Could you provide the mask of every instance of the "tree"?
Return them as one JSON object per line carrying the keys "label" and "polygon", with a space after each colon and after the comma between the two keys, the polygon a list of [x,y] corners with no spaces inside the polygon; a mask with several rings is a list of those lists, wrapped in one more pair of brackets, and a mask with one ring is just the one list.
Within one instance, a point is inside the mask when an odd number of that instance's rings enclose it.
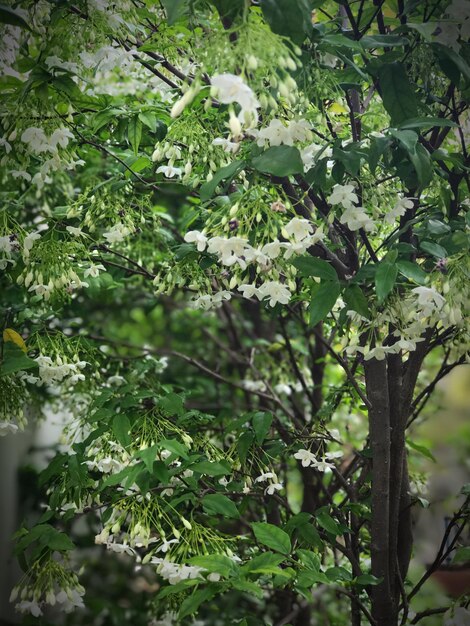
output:
{"label": "tree", "polygon": [[[143,604],[134,593],[125,611],[100,599],[74,615],[74,625],[107,611],[109,623],[189,623],[195,614],[208,623],[311,624],[322,593],[333,600],[336,624],[389,626],[417,622],[424,615],[409,617],[409,601],[459,542],[468,518],[467,500],[452,519],[433,565],[414,586],[406,579],[412,548],[411,514],[420,501],[410,489],[408,455],[425,451],[414,428],[438,381],[468,357],[469,330],[465,315],[469,299],[469,161],[467,152],[470,18],[467,2],[343,2],[308,0],[166,0],[41,2],[2,4],[2,175],[0,236],[3,336],[0,377],[2,434],[12,435],[46,407],[73,413],[66,430],[67,447],[58,449],[38,481],[46,511],[18,531],[16,551],[26,575],[11,594],[20,611],[42,619],[49,605],[66,612],[81,607],[93,550],[126,554],[159,583]],[[92,541],[77,533],[76,521],[86,519]]]}

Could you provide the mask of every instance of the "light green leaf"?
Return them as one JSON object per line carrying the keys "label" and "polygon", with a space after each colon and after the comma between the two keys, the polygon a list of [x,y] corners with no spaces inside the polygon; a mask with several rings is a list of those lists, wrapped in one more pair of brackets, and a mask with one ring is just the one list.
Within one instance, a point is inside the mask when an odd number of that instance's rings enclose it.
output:
{"label": "light green leaf", "polygon": [[367,299],[362,290],[358,285],[349,285],[345,290],[342,297],[349,310],[355,311],[364,317],[370,320],[370,312]]}
{"label": "light green leaf", "polygon": [[200,461],[191,465],[190,468],[194,471],[202,474],[206,474],[210,476],[218,476],[227,475],[231,473],[231,468],[221,462]]}
{"label": "light green leaf", "polygon": [[399,273],[406,277],[407,279],[415,282],[420,285],[424,285],[426,281],[427,275],[425,271],[417,264],[409,261],[401,260],[396,263]]}
{"label": "light green leaf", "polygon": [[137,115],[129,119],[127,130],[127,134],[129,142],[132,147],[135,155],[137,154],[141,142],[142,136],[142,122]]}
{"label": "light green leaf", "polygon": [[174,439],[166,439],[159,442],[159,447],[163,449],[169,450],[169,451],[186,460],[188,459],[187,449],[185,445]]}
{"label": "light green leaf", "polygon": [[417,100],[414,92],[403,65],[397,62],[392,63],[386,63],[381,66],[378,73],[381,94],[384,106],[391,118],[392,124],[399,124],[404,121],[418,116]]}
{"label": "light green leaf", "polygon": [[200,189],[200,199],[204,202],[210,199],[214,194],[217,187],[222,181],[226,180],[227,184],[244,169],[246,164],[245,161],[237,160],[224,167],[217,171],[209,182],[203,184]]}
{"label": "light green leaf", "polygon": [[189,8],[189,0],[161,0],[167,16],[167,21],[170,26],[177,22],[185,17],[188,12]]}
{"label": "light green leaf", "polygon": [[338,277],[336,272],[332,265],[326,261],[307,255],[295,258],[292,263],[300,272],[304,276],[313,276],[332,281],[337,281]]}
{"label": "light green leaf", "polygon": [[378,266],[375,275],[375,284],[376,292],[379,303],[383,302],[392,290],[395,284],[398,272],[396,264],[385,262],[381,262]]}
{"label": "light green leaf", "polygon": [[433,242],[427,241],[423,241],[418,245],[422,250],[433,256],[437,258],[447,258],[448,254],[445,248]]}
{"label": "light green leaf", "polygon": [[341,288],[339,282],[327,281],[322,282],[314,286],[311,291],[311,299],[309,307],[310,323],[311,326],[315,326],[320,322],[324,320],[335,304],[340,294]]}
{"label": "light green leaf", "polygon": [[9,24],[31,31],[31,28],[21,15],[15,11],[10,7],[0,3],[0,23]]}
{"label": "light green leaf", "polygon": [[131,427],[129,419],[125,414],[117,414],[113,420],[112,427],[113,432],[117,440],[122,446],[127,447],[131,441],[131,437],[129,432]]}
{"label": "light green leaf", "polygon": [[310,32],[312,28],[311,15],[311,7],[308,0],[261,0],[261,8],[265,19],[274,33],[286,36],[299,45],[304,41],[306,34]]}
{"label": "light green leaf", "polygon": [[273,524],[262,522],[256,522],[251,525],[256,539],[259,543],[266,546],[271,549],[284,554],[290,554],[291,550],[291,542],[288,534],[284,531]]}
{"label": "light green leaf", "polygon": [[209,572],[216,572],[227,578],[237,574],[238,567],[232,559],[222,554],[211,554],[207,555],[202,555],[193,557],[189,560],[189,564],[192,565],[203,568]]}
{"label": "light green leaf", "polygon": [[270,429],[273,419],[273,415],[268,412],[256,412],[252,419],[252,423],[256,436],[256,440],[258,444],[262,443],[266,437]]}
{"label": "light green leaf", "polygon": [[269,148],[260,155],[252,160],[252,164],[255,169],[261,172],[271,174],[275,176],[283,177],[295,174],[299,174],[303,173],[303,163],[298,149],[290,146],[282,145]]}
{"label": "light green leaf", "polygon": [[239,518],[239,512],[235,504],[226,496],[222,494],[208,494],[203,498],[202,503],[204,511],[209,514],[220,514],[226,517],[233,518]]}
{"label": "light green leaf", "polygon": [[406,441],[407,445],[414,450],[419,453],[423,456],[434,462],[436,462],[435,458],[429,449],[425,446],[421,444],[418,444],[407,438]]}

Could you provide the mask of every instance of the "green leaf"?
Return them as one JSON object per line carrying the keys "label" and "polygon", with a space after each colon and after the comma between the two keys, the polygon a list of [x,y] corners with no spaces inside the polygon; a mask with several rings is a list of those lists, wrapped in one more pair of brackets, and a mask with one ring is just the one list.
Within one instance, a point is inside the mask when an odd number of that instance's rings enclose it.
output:
{"label": "green leaf", "polygon": [[416,154],[416,146],[419,138],[417,133],[411,130],[406,130],[390,129],[389,134],[396,138],[400,143],[405,150],[410,154]]}
{"label": "green leaf", "polygon": [[392,290],[395,284],[398,272],[397,264],[390,263],[383,261],[378,266],[375,275],[375,284],[376,292],[379,303],[383,302]]}
{"label": "green leaf", "polygon": [[437,258],[447,258],[448,254],[445,248],[433,242],[426,241],[422,241],[419,245],[420,249]]}
{"label": "green leaf", "polygon": [[311,8],[308,0],[261,0],[261,8],[265,19],[274,33],[286,36],[299,45],[304,41],[306,35],[312,30],[311,13]]}
{"label": "green leaf", "polygon": [[204,511],[209,514],[220,514],[226,517],[233,518],[239,518],[239,512],[236,505],[226,496],[222,494],[208,494],[203,498],[202,503]]}
{"label": "green leaf", "polygon": [[427,275],[425,271],[417,264],[409,261],[403,260],[399,260],[396,264],[399,272],[409,280],[414,282],[420,285],[424,285],[426,281]]}
{"label": "green leaf", "polygon": [[187,15],[189,8],[189,0],[161,0],[167,16],[167,21],[170,26],[182,19]]}
{"label": "green leaf", "polygon": [[247,457],[249,450],[253,443],[255,436],[253,432],[249,431],[245,431],[240,436],[237,441],[237,450],[240,461],[244,463]]}
{"label": "green leaf", "polygon": [[201,461],[191,465],[190,468],[194,471],[202,474],[206,474],[210,476],[218,476],[227,475],[231,473],[231,468],[225,465],[220,462]]}
{"label": "green leaf", "polygon": [[117,440],[122,446],[127,447],[131,442],[131,437],[129,432],[131,427],[129,419],[125,414],[117,414],[113,420],[112,426],[112,430]]}
{"label": "green leaf", "polygon": [[165,396],[161,397],[158,401],[158,406],[164,410],[168,415],[175,415],[179,417],[184,414],[184,401],[183,397],[174,393],[170,393]]}
{"label": "green leaf", "polygon": [[244,573],[265,573],[269,571],[273,571],[284,559],[285,557],[281,555],[268,552],[264,552],[252,558],[252,559],[242,566],[241,571]]}
{"label": "green leaf", "polygon": [[299,174],[303,173],[303,163],[298,149],[290,146],[282,145],[269,148],[260,155],[252,160],[252,164],[255,169],[261,172],[271,174],[275,176],[283,177],[295,174]]}
{"label": "green leaf", "polygon": [[203,184],[200,189],[200,197],[202,202],[209,200],[214,194],[217,187],[222,181],[226,180],[227,184],[244,169],[246,164],[245,161],[237,160],[224,167],[217,171],[209,182]]}
{"label": "green leaf", "polygon": [[362,586],[375,585],[381,584],[382,578],[378,578],[374,576],[371,574],[363,574],[354,579],[355,583]]}
{"label": "green leaf", "polygon": [[238,567],[234,561],[228,557],[222,554],[210,554],[208,555],[195,556],[189,560],[189,564],[201,567],[210,572],[216,572],[227,578],[238,573]]}
{"label": "green leaf", "polygon": [[264,441],[270,429],[273,419],[273,415],[268,412],[256,412],[252,419],[253,428],[255,432],[256,438],[257,443],[260,444]]}
{"label": "green leaf", "polygon": [[68,535],[62,532],[56,531],[47,539],[46,545],[51,549],[58,551],[69,551],[74,549],[75,545],[68,536]]}
{"label": "green leaf", "polygon": [[457,549],[453,558],[453,563],[465,563],[470,562],[470,546],[465,546],[467,547],[462,547]]}
{"label": "green leaf", "polygon": [[207,601],[213,597],[217,592],[211,587],[207,587],[203,589],[196,590],[188,597],[183,601],[179,610],[178,616],[179,620],[193,614],[197,611],[201,604]]}
{"label": "green leaf", "polygon": [[188,459],[187,449],[185,445],[174,439],[166,439],[159,442],[159,448],[165,449],[186,460]]}
{"label": "green leaf", "polygon": [[331,516],[325,508],[322,508],[317,511],[315,515],[318,525],[331,534],[336,536],[343,534],[340,526]]}
{"label": "green leaf", "polygon": [[290,554],[291,550],[291,542],[288,534],[284,531],[276,526],[275,525],[263,522],[256,522],[251,524],[256,540],[261,544],[267,546],[267,547],[283,554]]}
{"label": "green leaf", "polygon": [[311,291],[312,296],[309,307],[310,323],[311,326],[315,326],[320,322],[324,320],[335,304],[340,294],[341,288],[339,282],[326,281],[314,286]]}
{"label": "green leaf", "polygon": [[377,35],[369,36],[365,36],[361,38],[360,42],[362,46],[366,49],[384,47],[388,47],[403,46],[409,44],[409,40],[407,38],[397,35],[391,34],[381,35]]}
{"label": "green leaf", "polygon": [[22,28],[24,28],[30,31],[32,30],[31,28],[21,15],[20,15],[10,7],[0,3],[0,23],[8,24]]}
{"label": "green leaf", "polygon": [[358,285],[349,285],[343,293],[343,299],[349,310],[355,311],[367,319],[370,319],[370,312],[367,299],[362,290]]}
{"label": "green leaf", "polygon": [[410,119],[403,123],[399,125],[399,129],[412,129],[416,128],[425,129],[437,127],[458,127],[458,124],[450,120],[444,118],[434,117],[417,117],[419,118]]}
{"label": "green leaf", "polygon": [[142,136],[142,123],[138,115],[131,118],[128,123],[127,132],[128,139],[135,154],[137,155],[139,147],[141,142]]}
{"label": "green leaf", "polygon": [[143,461],[148,471],[151,473],[153,472],[153,465],[157,458],[157,453],[159,449],[159,443],[152,446],[138,451],[135,456]]}
{"label": "green leaf", "polygon": [[26,356],[26,355],[21,348],[12,342],[3,342],[3,358],[0,365],[0,377],[15,373],[16,372],[39,367],[36,361]]}
{"label": "green leaf", "polygon": [[312,276],[331,281],[337,281],[338,277],[334,268],[326,261],[307,255],[295,258],[292,263],[300,272],[304,276]]}
{"label": "green leaf", "polygon": [[381,95],[384,106],[391,118],[392,124],[399,124],[409,119],[416,118],[418,115],[417,100],[413,89],[404,68],[403,64],[396,62],[392,63],[386,63],[381,66],[378,73]]}
{"label": "green leaf", "polygon": [[423,456],[434,462],[436,462],[435,458],[429,449],[425,446],[421,444],[418,444],[414,442],[407,438],[406,441],[407,445],[414,450],[419,453]]}

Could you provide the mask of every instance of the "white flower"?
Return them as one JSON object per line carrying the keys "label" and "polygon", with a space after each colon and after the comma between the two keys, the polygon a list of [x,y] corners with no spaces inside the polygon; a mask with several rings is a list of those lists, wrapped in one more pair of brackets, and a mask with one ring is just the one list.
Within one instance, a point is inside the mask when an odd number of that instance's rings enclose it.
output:
{"label": "white flower", "polygon": [[417,295],[417,299],[418,305],[422,308],[425,315],[429,315],[436,311],[441,310],[445,303],[445,298],[434,289],[422,286],[418,286],[410,291]]}
{"label": "white flower", "polygon": [[38,603],[34,601],[28,601],[24,600],[14,606],[16,610],[22,613],[31,613],[34,617],[38,617],[43,615],[42,611]]}
{"label": "white flower", "polygon": [[34,244],[34,242],[40,239],[40,234],[36,232],[32,232],[34,233],[29,233],[25,238],[23,242],[23,255],[26,259],[29,255],[30,251],[32,248]]}
{"label": "white flower", "polygon": [[268,480],[269,479],[273,479],[277,480],[276,474],[272,472],[266,472],[264,473],[263,473],[255,479],[256,484],[257,483],[260,482],[264,482]]}
{"label": "white flower", "polygon": [[308,467],[311,465],[316,465],[317,461],[316,456],[310,451],[305,449],[301,449],[294,454],[294,458],[300,461],[303,467]]}
{"label": "white flower", "polygon": [[264,382],[262,381],[258,381],[246,379],[245,378],[242,382],[242,387],[248,391],[255,392],[263,392],[266,390],[266,386]]}
{"label": "white flower", "polygon": [[260,107],[260,104],[251,88],[245,84],[241,77],[228,73],[212,76],[211,83],[213,88],[213,92],[216,96],[220,103],[225,104],[237,103],[241,106],[240,121],[246,121],[247,115],[256,118],[257,116],[256,110]]}
{"label": "white flower", "polygon": [[393,225],[396,219],[404,215],[406,211],[413,208],[414,204],[413,200],[409,198],[398,198],[393,208],[385,214],[384,218],[387,223]]}
{"label": "white flower", "polygon": [[299,242],[303,240],[307,237],[313,232],[313,228],[311,223],[306,219],[294,217],[284,228],[289,237],[293,237],[295,241]]}
{"label": "white flower", "polygon": [[0,237],[0,252],[2,252],[8,255],[10,255],[13,249],[12,241],[9,235],[4,236]]}
{"label": "white flower", "polygon": [[375,359],[381,361],[385,359],[387,351],[388,351],[387,348],[381,345],[378,345],[371,349],[365,354],[364,359],[367,361],[373,359]]}
{"label": "white flower", "polygon": [[42,128],[34,127],[29,127],[22,133],[21,137],[21,141],[28,144],[30,150],[36,153],[41,153],[46,152],[50,150],[50,145],[46,135]]}
{"label": "white flower", "polygon": [[169,164],[170,165],[164,166],[159,166],[156,171],[156,173],[163,173],[165,177],[170,178],[176,177],[180,177],[182,173],[182,169],[177,167],[175,167]]}
{"label": "white flower", "polygon": [[66,228],[67,232],[68,232],[74,236],[82,236],[83,234],[83,232],[81,228],[80,227],[66,226]]}
{"label": "white flower", "polygon": [[268,485],[265,490],[264,493],[268,495],[273,495],[275,492],[283,489],[283,485],[281,483],[275,482]]}
{"label": "white flower", "polygon": [[274,390],[277,394],[284,394],[288,396],[292,395],[292,391],[291,386],[285,383],[279,383],[275,385]]}
{"label": "white flower", "polygon": [[186,233],[184,237],[184,241],[190,243],[195,243],[199,252],[204,251],[206,247],[208,239],[203,233],[197,230],[193,230]]}
{"label": "white flower", "polygon": [[240,291],[241,292],[243,297],[246,298],[251,298],[255,296],[260,300],[261,300],[263,296],[262,295],[260,291],[255,285],[251,284],[243,284],[238,287],[238,291]]}
{"label": "white flower", "polygon": [[19,431],[19,427],[11,422],[7,421],[0,421],[0,437],[6,436],[6,435],[10,434],[14,434]]}
{"label": "white flower", "polygon": [[323,146],[320,144],[313,143],[301,150],[301,157],[304,167],[304,171],[307,172],[314,166],[316,160],[318,156],[328,157],[332,157],[332,151],[331,147]]}
{"label": "white flower", "polygon": [[106,271],[104,266],[101,264],[91,264],[84,272],[84,276],[85,278],[90,277],[95,278],[99,276],[99,272],[102,271]]}
{"label": "white flower", "polygon": [[322,472],[329,471],[335,467],[334,464],[329,463],[324,459],[320,460],[322,461],[317,461],[315,465],[315,469],[320,472]]}
{"label": "white flower", "polygon": [[376,227],[373,220],[368,216],[363,207],[350,205],[343,213],[339,221],[343,224],[347,224],[348,228],[352,231],[363,229],[368,232],[374,231]]}
{"label": "white flower", "polygon": [[122,242],[126,236],[127,237],[130,234],[131,230],[121,222],[119,222],[112,226],[110,230],[104,233],[103,232],[103,236],[110,244]]}
{"label": "white flower", "polygon": [[446,626],[470,626],[470,611],[463,607],[455,607],[454,610],[450,609],[445,613],[443,625]]}
{"label": "white flower", "polygon": [[221,237],[213,237],[208,242],[208,252],[218,254],[220,258],[220,262],[224,265],[231,266],[238,263],[242,269],[246,269],[246,261],[244,257],[245,254],[252,249],[246,238],[236,237],[225,238]]}
{"label": "white flower", "polygon": [[239,150],[240,144],[236,142],[231,141],[225,138],[216,138],[212,141],[212,145],[219,146],[223,148],[224,152],[236,154],[235,153]]}
{"label": "white flower", "polygon": [[15,179],[21,178],[29,182],[31,181],[31,175],[27,172],[23,170],[11,170],[10,172],[11,176]]}
{"label": "white flower", "polygon": [[219,573],[215,572],[211,572],[207,577],[207,580],[211,582],[217,582],[220,580],[221,576]]}
{"label": "white flower", "polygon": [[351,184],[343,185],[336,184],[333,188],[333,193],[329,196],[328,201],[330,204],[335,205],[340,204],[346,209],[350,208],[353,204],[358,202],[358,197],[355,192],[354,194],[355,186]]}
{"label": "white flower", "polygon": [[63,148],[66,148],[69,142],[69,139],[74,139],[73,133],[68,129],[64,127],[56,128],[49,139],[49,143],[51,147],[55,149],[59,146]]}
{"label": "white flower", "polygon": [[263,147],[267,141],[272,146],[278,146],[282,144],[291,146],[296,142],[303,142],[309,140],[312,136],[309,123],[305,120],[298,121],[294,120],[288,122],[287,127],[280,119],[272,119],[268,126],[252,133],[257,139],[257,144]]}
{"label": "white flower", "polygon": [[10,153],[12,148],[11,147],[10,143],[4,138],[0,138],[0,147],[3,147],[7,155],[8,154]]}
{"label": "white flower", "polygon": [[277,281],[269,281],[262,284],[259,290],[263,298],[269,298],[269,305],[272,307],[279,303],[282,304],[288,304],[291,297],[291,293],[288,288],[284,285]]}
{"label": "white flower", "polygon": [[280,254],[285,245],[280,242],[276,240],[276,241],[271,242],[264,245],[261,250],[261,253],[265,255],[271,259],[276,259]]}

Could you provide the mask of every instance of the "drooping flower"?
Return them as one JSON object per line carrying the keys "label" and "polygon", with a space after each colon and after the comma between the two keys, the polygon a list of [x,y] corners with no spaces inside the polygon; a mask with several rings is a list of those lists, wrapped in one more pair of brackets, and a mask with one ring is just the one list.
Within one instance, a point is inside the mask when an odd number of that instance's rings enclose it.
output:
{"label": "drooping flower", "polygon": [[199,252],[205,251],[207,244],[208,239],[205,234],[197,230],[193,230],[186,233],[184,237],[184,241],[188,243],[195,243]]}
{"label": "drooping flower", "polygon": [[291,293],[287,287],[281,283],[277,281],[269,281],[262,284],[259,290],[263,298],[269,298],[269,305],[272,307],[279,303],[282,304],[288,304],[291,298]]}
{"label": "drooping flower", "polygon": [[336,184],[333,188],[332,194],[329,196],[328,201],[330,204],[335,205],[340,204],[346,209],[350,208],[355,203],[359,201],[357,194],[354,192],[355,186],[351,184],[343,185]]}
{"label": "drooping flower", "polygon": [[316,465],[317,461],[316,457],[311,451],[304,449],[300,449],[294,454],[294,458],[300,461],[303,467],[308,467],[311,465]]}

